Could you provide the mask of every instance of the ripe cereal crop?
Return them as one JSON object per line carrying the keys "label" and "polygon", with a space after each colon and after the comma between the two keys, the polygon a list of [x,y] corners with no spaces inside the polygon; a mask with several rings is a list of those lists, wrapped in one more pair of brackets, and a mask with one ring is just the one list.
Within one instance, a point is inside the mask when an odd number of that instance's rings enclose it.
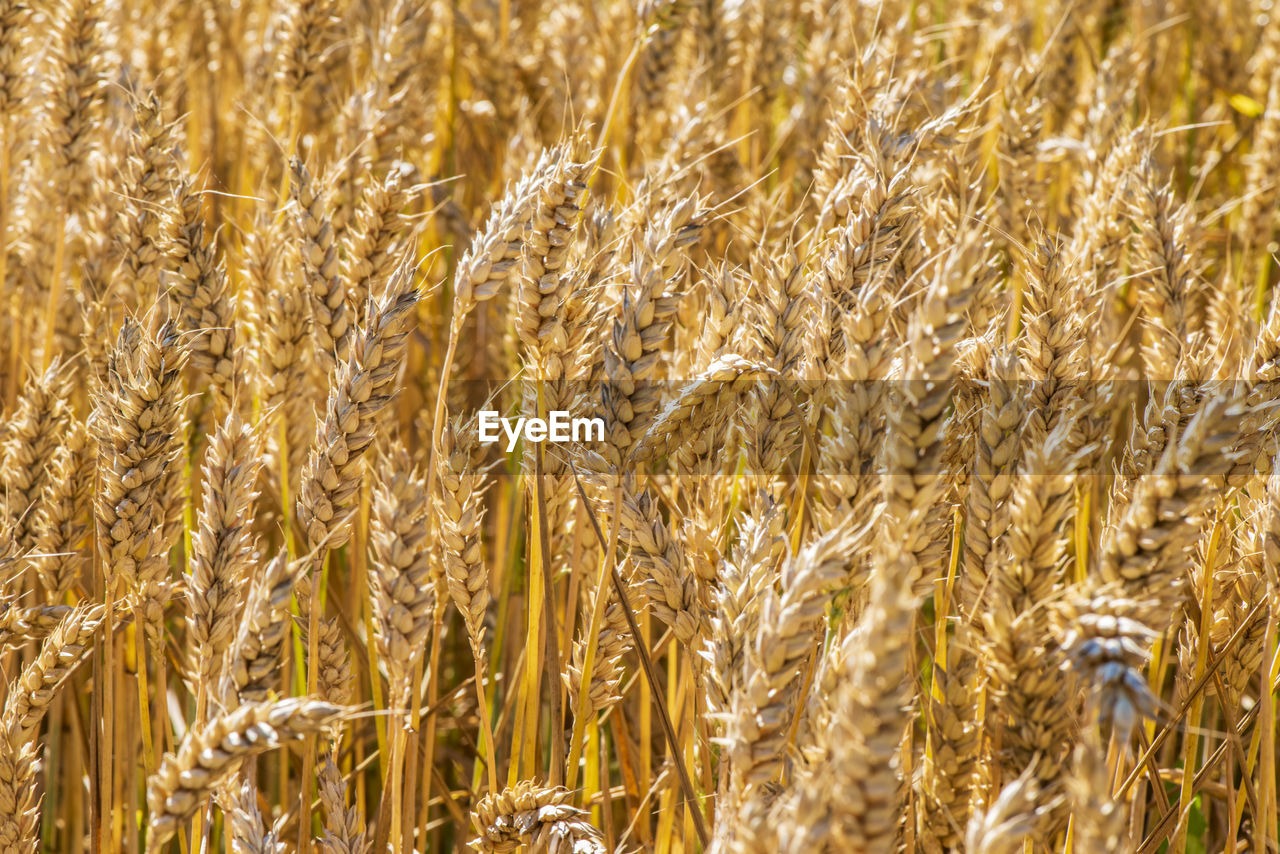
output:
{"label": "ripe cereal crop", "polygon": [[0,854],[496,854],[1276,854],[1280,849],[1280,269],[1280,9],[1270,0],[560,0],[0,0]]}

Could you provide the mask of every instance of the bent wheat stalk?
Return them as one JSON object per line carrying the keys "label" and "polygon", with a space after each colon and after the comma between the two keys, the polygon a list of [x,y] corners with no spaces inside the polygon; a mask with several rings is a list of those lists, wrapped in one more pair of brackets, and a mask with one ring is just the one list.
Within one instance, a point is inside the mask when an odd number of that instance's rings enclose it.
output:
{"label": "bent wheat stalk", "polygon": [[273,702],[246,703],[233,711],[210,718],[208,723],[189,732],[175,751],[164,756],[157,771],[147,779],[146,792],[150,815],[147,838],[147,851],[156,854],[208,800],[218,788],[240,769],[246,760],[284,744],[322,731],[351,714],[349,709],[306,698],[292,698]]}

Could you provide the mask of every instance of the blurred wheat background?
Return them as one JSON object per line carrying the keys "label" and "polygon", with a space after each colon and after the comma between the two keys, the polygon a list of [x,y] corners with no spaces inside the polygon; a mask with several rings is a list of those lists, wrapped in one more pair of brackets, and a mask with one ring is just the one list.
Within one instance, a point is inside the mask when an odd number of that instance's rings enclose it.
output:
{"label": "blurred wheat background", "polygon": [[[1280,567],[1280,312],[1273,305],[1280,170],[1280,12],[1270,0],[957,0],[0,0],[0,854],[47,852],[478,852],[794,854],[1276,852]],[[604,420],[604,442],[480,444],[478,410],[531,417],[562,411]]]}

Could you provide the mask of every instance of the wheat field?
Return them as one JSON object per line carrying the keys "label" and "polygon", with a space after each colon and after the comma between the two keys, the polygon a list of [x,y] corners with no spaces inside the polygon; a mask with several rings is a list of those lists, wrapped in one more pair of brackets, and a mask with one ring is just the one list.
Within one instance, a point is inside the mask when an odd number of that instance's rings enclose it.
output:
{"label": "wheat field", "polygon": [[1280,301],[1275,299],[1280,203],[1280,6],[1255,0],[0,0],[0,853],[336,854],[527,851],[554,854],[1047,854],[1277,852],[1280,709]]}

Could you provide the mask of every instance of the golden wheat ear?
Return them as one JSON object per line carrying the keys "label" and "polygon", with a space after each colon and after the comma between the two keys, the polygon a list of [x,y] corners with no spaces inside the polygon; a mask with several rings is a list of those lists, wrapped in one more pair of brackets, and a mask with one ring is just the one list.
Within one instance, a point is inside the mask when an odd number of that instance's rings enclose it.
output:
{"label": "golden wheat ear", "polygon": [[487,854],[506,851],[522,843],[537,851],[570,851],[585,854],[606,854],[602,833],[586,820],[586,813],[570,804],[571,793],[562,787],[547,787],[525,780],[501,792],[488,795],[479,801],[473,811],[472,819],[479,836],[469,844]]}
{"label": "golden wheat ear", "polygon": [[236,854],[283,854],[285,847],[279,840],[279,834],[276,828],[267,828],[259,806],[260,794],[255,786],[238,774],[219,788],[215,797],[225,816],[229,827],[228,834],[232,851]]}
{"label": "golden wheat ear", "polygon": [[147,851],[157,852],[204,806],[219,787],[241,768],[246,760],[304,736],[321,732],[350,713],[349,709],[306,698],[292,698],[271,702],[247,703],[230,712],[215,716],[206,724],[187,733],[175,751],[164,756],[158,769],[147,781],[146,794],[150,814],[147,838]]}

